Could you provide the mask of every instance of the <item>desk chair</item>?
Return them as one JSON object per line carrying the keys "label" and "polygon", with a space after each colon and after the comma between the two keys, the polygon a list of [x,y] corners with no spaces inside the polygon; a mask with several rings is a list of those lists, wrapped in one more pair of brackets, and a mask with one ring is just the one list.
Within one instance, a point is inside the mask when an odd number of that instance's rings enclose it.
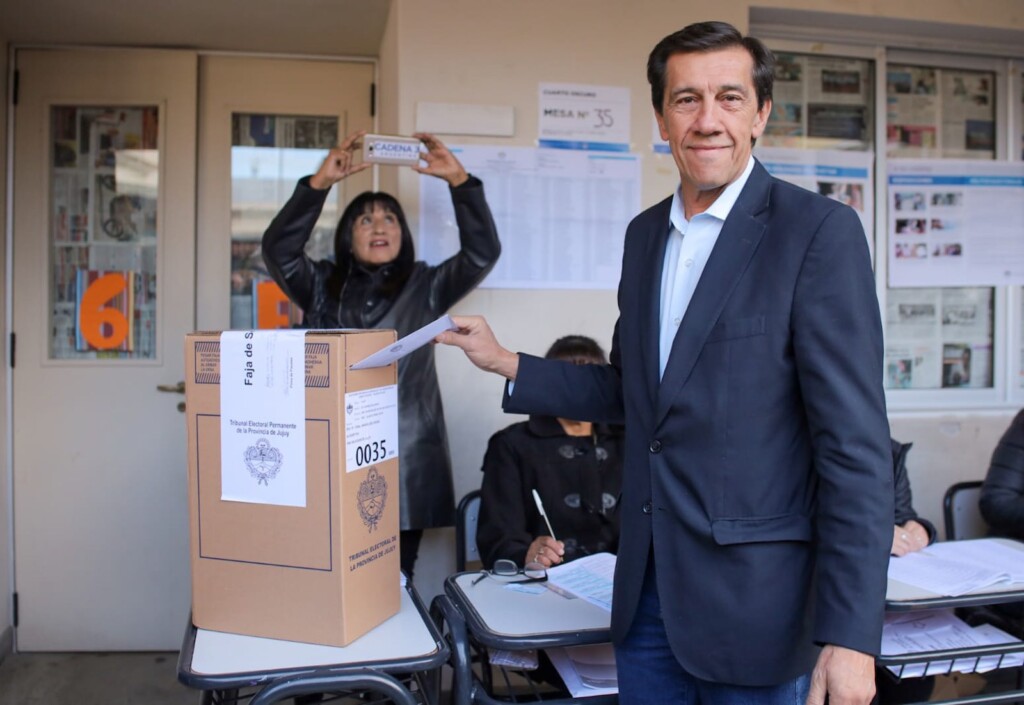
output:
{"label": "desk chair", "polygon": [[456,533],[456,572],[462,572],[466,570],[466,562],[471,561],[480,561],[481,559],[476,539],[481,498],[481,490],[475,490],[466,494],[460,501],[457,508]]}
{"label": "desk chair", "polygon": [[979,501],[982,481],[966,481],[953,484],[947,490],[944,496],[943,507],[945,536],[945,540],[958,540],[974,538],[981,538],[987,535],[988,527],[980,512]]}

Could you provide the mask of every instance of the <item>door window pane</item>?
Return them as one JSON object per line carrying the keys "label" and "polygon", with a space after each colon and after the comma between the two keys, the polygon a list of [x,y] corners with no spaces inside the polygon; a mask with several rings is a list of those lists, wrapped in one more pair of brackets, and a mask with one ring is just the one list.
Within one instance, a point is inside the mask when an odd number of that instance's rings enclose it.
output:
{"label": "door window pane", "polygon": [[957,70],[907,65],[890,65],[887,70],[886,89],[888,156],[893,157],[960,158],[995,159],[995,73],[990,71]]}
{"label": "door window pane", "polygon": [[993,387],[993,288],[902,288],[888,290],[886,320],[887,336],[885,358],[886,369],[885,386],[890,389],[987,388]]}
{"label": "door window pane", "polygon": [[152,359],[156,358],[157,301],[158,183],[159,177],[158,110],[156,106],[107,107],[59,106],[51,108],[52,163],[50,170],[50,312],[49,358],[54,359]]}
{"label": "door window pane", "polygon": [[862,59],[786,53],[777,53],[776,59],[773,106],[765,132],[759,142],[765,146],[817,149],[873,150],[873,62]]}
{"label": "door window pane", "polygon": [[[265,328],[287,328],[302,322],[302,312],[292,304],[267,274],[261,251],[262,235],[273,218],[291,195],[299,178],[316,172],[329,149],[338,144],[338,117],[306,117],[234,113],[232,119],[231,177],[231,329]],[[335,226],[339,217],[337,197],[332,195],[327,201],[306,247],[307,254],[314,260],[333,259]]]}

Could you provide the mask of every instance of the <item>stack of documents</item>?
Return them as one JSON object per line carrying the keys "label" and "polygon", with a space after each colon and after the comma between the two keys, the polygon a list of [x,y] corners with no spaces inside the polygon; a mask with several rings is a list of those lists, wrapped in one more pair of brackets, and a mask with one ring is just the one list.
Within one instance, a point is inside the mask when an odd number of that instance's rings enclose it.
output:
{"label": "stack of documents", "polygon": [[556,566],[548,570],[549,586],[553,589],[582,599],[611,612],[613,579],[616,557],[609,553],[598,553]]}
{"label": "stack of documents", "polygon": [[914,553],[890,559],[888,575],[890,579],[925,589],[938,595],[957,596],[988,587],[1018,583],[1024,584],[1024,552],[996,539],[980,539],[976,540],[941,542]]}
{"label": "stack of documents", "polygon": [[596,695],[617,693],[617,676],[613,648],[610,643],[603,644],[576,646],[560,648],[550,648],[545,651],[562,678],[568,690],[573,697],[584,697]]}
{"label": "stack of documents", "polygon": [[[888,614],[883,628],[881,652],[884,656],[1015,643],[1019,640],[991,625],[985,624],[973,628],[955,616],[951,611],[935,610]],[[1024,652],[1016,654],[958,658],[954,660],[928,661],[900,666],[887,666],[898,677],[905,678],[948,673],[954,671],[965,673],[976,672],[983,673],[999,667],[1015,667],[1024,665]]]}

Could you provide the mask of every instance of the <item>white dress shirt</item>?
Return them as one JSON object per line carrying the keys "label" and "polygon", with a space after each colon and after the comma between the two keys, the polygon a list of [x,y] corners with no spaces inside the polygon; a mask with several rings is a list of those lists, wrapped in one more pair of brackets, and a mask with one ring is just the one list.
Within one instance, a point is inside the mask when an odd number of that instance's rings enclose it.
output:
{"label": "white dress shirt", "polygon": [[663,262],[660,303],[660,379],[664,374],[675,337],[680,327],[688,306],[727,217],[752,172],[755,159],[751,156],[745,169],[738,179],[730,184],[707,210],[687,221],[684,214],[680,187],[674,194],[670,213],[670,231]]}

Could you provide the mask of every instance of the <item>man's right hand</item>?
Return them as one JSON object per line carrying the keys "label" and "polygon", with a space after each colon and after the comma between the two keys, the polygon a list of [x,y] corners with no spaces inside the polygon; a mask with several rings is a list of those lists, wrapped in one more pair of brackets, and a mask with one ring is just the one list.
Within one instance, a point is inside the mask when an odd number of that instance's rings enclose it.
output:
{"label": "man's right hand", "polygon": [[452,320],[459,329],[454,331],[446,331],[435,337],[435,342],[461,348],[473,364],[482,370],[499,374],[510,380],[515,380],[518,371],[519,355],[501,347],[484,318],[479,316],[451,316]]}
{"label": "man's right hand", "polygon": [[310,179],[310,186],[319,190],[328,189],[336,183],[349,176],[372,166],[369,162],[353,164],[354,154],[357,149],[361,148],[361,138],[367,133],[363,131],[358,131],[351,134],[340,144],[332,149],[317,172]]}

